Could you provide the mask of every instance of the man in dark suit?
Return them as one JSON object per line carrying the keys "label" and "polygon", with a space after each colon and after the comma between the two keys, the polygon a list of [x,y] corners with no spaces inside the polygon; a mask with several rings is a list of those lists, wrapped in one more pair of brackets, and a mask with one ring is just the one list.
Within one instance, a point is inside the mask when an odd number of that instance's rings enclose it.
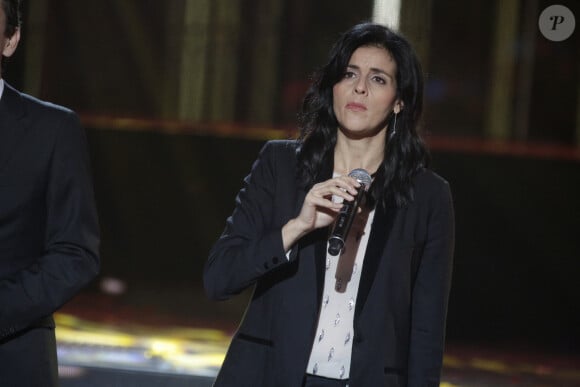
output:
{"label": "man in dark suit", "polygon": [[[85,135],[75,114],[68,109],[44,102],[19,92],[0,79],[0,386],[58,386],[58,375],[53,313],[97,275],[99,268],[99,233]],[[20,33],[19,0],[0,0],[0,50],[2,54],[1,72],[6,58],[13,54],[18,44]]]}

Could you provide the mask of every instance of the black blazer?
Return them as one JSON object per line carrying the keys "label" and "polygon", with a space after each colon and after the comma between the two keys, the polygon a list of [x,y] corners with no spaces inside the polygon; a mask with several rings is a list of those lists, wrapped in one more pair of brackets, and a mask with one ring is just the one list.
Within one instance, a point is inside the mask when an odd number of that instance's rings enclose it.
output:
{"label": "black blazer", "polygon": [[[234,337],[216,381],[215,386],[280,386],[296,387],[301,385],[313,342],[323,287],[328,229],[318,230],[303,238],[291,249],[290,260],[285,256],[280,228],[299,213],[306,193],[296,182],[296,143],[292,141],[273,141],[266,144],[238,196],[233,214],[227,221],[225,230],[211,251],[204,271],[204,282],[207,294],[213,299],[226,299],[255,284],[253,296],[237,332]],[[427,169],[419,172],[414,181],[415,200],[405,208],[379,206],[376,210],[365,258],[355,310],[353,345],[349,385],[356,387],[379,386],[438,386],[442,361],[448,296],[450,289],[454,240],[454,219],[451,195],[448,183]]]}
{"label": "black blazer", "polygon": [[50,386],[51,381],[41,378],[52,377],[56,370],[56,357],[52,314],[99,273],[99,233],[85,135],[75,114],[67,109],[41,101],[19,92],[6,84],[0,102],[0,385],[35,385]]}

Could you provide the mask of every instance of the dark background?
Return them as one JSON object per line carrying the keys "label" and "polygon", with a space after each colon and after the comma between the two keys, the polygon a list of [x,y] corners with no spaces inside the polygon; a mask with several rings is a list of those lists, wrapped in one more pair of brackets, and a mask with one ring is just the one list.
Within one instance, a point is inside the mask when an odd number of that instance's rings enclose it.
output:
{"label": "dark background", "polygon": [[[210,303],[201,292],[201,273],[209,248],[219,235],[234,204],[234,197],[258,152],[266,139],[294,137],[295,111],[308,84],[308,75],[325,60],[330,43],[351,24],[371,17],[372,1],[349,2],[296,0],[280,2],[281,22],[272,27],[280,37],[276,60],[278,71],[270,86],[272,106],[268,120],[257,119],[247,96],[260,79],[260,53],[253,52],[252,32],[263,20],[263,1],[240,1],[237,47],[238,69],[235,85],[230,86],[236,102],[234,112],[218,120],[205,113],[197,120],[183,120],[176,110],[180,80],[175,69],[177,47],[182,33],[174,21],[186,1],[107,1],[45,0],[41,27],[31,23],[33,2],[25,2],[22,44],[4,76],[7,81],[25,91],[78,111],[88,133],[102,233],[102,274],[83,294],[89,296],[102,295],[102,279],[113,278],[122,280],[127,289],[114,297],[114,306],[171,316],[184,325],[207,323],[233,329],[243,313],[247,294],[226,303]],[[495,344],[563,352],[580,353],[580,203],[579,97],[580,71],[578,30],[565,42],[549,42],[536,30],[531,40],[516,39],[511,52],[515,73],[521,70],[523,44],[533,44],[533,84],[527,96],[531,102],[525,136],[509,130],[502,139],[491,138],[485,127],[492,76],[492,40],[500,1],[469,1],[432,0],[428,3],[430,24],[427,48],[422,58],[426,66],[426,108],[423,128],[433,149],[434,169],[451,183],[455,202],[457,231],[454,277],[449,309],[448,338],[451,342]],[[508,120],[515,126],[515,105],[523,97],[518,78],[514,77],[514,95]],[[39,63],[30,59],[31,37],[42,40]],[[521,16],[532,2],[539,12],[551,2],[521,1]],[[216,21],[210,29],[214,40],[228,29]],[[559,1],[579,17],[576,1]],[[39,81],[34,88],[26,80],[31,74]],[[517,23],[518,38],[525,22],[523,16]],[[226,133],[218,129],[234,127]]]}

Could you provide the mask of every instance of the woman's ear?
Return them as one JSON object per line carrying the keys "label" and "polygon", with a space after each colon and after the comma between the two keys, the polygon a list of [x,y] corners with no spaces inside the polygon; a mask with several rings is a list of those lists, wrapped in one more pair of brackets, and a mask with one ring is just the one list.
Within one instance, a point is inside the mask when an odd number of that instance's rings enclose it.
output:
{"label": "woman's ear", "polygon": [[403,111],[404,104],[402,100],[397,100],[395,103],[394,109],[393,110],[395,114],[398,114],[402,109]]}

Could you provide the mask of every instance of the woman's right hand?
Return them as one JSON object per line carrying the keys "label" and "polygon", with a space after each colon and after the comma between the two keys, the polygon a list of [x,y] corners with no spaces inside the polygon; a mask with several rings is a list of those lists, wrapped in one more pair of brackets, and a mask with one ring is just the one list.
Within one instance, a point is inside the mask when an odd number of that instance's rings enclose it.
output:
{"label": "woman's right hand", "polygon": [[354,178],[347,176],[339,176],[314,185],[309,191],[306,196],[299,214],[297,217],[290,220],[282,227],[282,237],[285,251],[288,251],[293,244],[300,238],[313,230],[330,225],[334,220],[342,207],[342,203],[333,201],[333,196],[341,198],[348,201],[352,201],[357,193],[357,189],[361,186]]}

